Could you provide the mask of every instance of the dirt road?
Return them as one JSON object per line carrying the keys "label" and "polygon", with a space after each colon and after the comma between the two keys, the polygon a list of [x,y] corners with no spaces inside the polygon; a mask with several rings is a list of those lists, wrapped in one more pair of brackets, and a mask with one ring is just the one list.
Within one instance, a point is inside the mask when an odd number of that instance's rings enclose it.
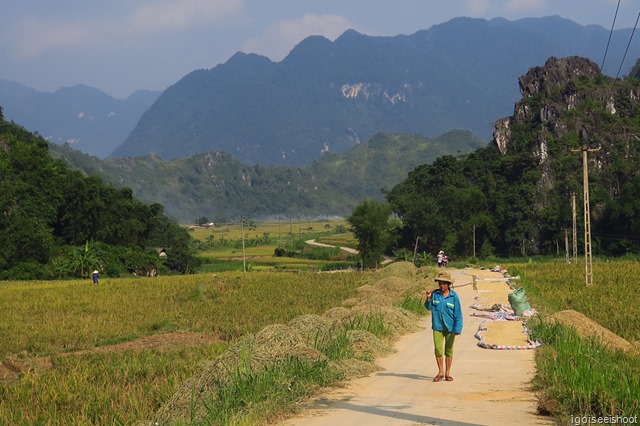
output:
{"label": "dirt road", "polygon": [[484,349],[477,346],[478,341],[474,336],[484,318],[469,316],[475,293],[471,285],[471,277],[459,271],[449,269],[456,282],[456,290],[460,296],[464,312],[464,330],[456,341],[452,374],[455,381],[434,383],[432,379],[437,371],[434,356],[429,316],[421,321],[421,330],[401,338],[395,345],[397,352],[378,361],[383,370],[366,377],[349,382],[342,388],[328,391],[311,401],[300,416],[281,424],[289,426],[336,426],[359,425],[374,426],[430,424],[445,425],[503,425],[507,424],[542,425],[554,424],[550,419],[536,415],[536,400],[528,385],[534,370],[534,350],[500,350]]}

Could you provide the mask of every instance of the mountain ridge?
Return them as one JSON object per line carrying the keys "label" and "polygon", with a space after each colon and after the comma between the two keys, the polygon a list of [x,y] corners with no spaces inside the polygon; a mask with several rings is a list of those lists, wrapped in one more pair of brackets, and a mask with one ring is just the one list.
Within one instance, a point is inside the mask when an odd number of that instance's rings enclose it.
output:
{"label": "mountain ridge", "polygon": [[[344,152],[377,133],[416,133],[431,137],[456,129],[468,130],[482,138],[490,139],[492,122],[509,111],[518,98],[517,88],[510,84],[529,68],[543,62],[550,56],[582,55],[593,59],[604,52],[609,31],[597,26],[582,26],[564,18],[554,16],[513,21],[502,19],[456,18],[410,35],[368,36],[349,29],[333,42],[321,36],[311,36],[299,42],[282,61],[276,62],[259,55],[235,53],[226,63],[188,74],[166,90],[142,117],[127,139],[113,152],[112,156],[134,156],[154,152],[166,159],[188,156],[198,152],[226,151],[247,164],[309,164],[325,152]],[[621,58],[630,30],[615,30],[613,35],[606,69],[616,70],[615,61]],[[631,44],[630,56],[640,56],[640,45]]]}
{"label": "mountain ridge", "polygon": [[49,141],[58,144],[68,143],[85,153],[105,158],[123,141],[135,126],[140,117],[161,93],[152,91],[138,90],[125,99],[117,99],[96,88],[81,84],[60,88],[52,92],[41,92],[13,81],[0,79],[0,104],[3,108],[6,119],[16,122],[38,133]]}

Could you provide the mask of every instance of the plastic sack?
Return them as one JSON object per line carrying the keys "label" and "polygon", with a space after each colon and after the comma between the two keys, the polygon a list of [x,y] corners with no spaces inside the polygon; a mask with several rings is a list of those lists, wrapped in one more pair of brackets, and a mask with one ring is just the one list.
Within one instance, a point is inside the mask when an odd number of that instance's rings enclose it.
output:
{"label": "plastic sack", "polygon": [[508,296],[508,300],[511,306],[514,311],[515,315],[520,316],[525,311],[531,310],[531,305],[527,302],[524,287],[519,287],[512,292]]}

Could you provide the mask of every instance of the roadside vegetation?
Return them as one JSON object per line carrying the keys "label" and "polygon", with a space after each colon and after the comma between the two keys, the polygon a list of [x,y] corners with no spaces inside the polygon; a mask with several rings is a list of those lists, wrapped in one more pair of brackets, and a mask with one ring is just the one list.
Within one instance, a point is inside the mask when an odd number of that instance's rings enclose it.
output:
{"label": "roadside vegetation", "polygon": [[[536,260],[502,264],[508,268],[511,275],[521,277],[515,284],[524,286],[531,304],[539,311],[539,316],[529,321],[535,339],[542,341],[544,345],[536,350],[536,373],[533,384],[539,396],[539,408],[541,412],[553,415],[561,422],[567,422],[570,415],[605,416],[640,416],[640,377],[637,373],[640,369],[640,326],[637,321],[640,303],[637,278],[640,274],[640,263],[637,258],[621,259],[596,259],[593,266],[593,286],[586,287],[584,275],[584,264],[569,265],[562,259]],[[573,310],[585,315],[587,319],[578,319],[581,323],[574,322],[571,327],[567,323],[554,320],[558,314],[568,310]],[[600,326],[622,338],[599,338]],[[578,334],[574,326],[584,331]]]}

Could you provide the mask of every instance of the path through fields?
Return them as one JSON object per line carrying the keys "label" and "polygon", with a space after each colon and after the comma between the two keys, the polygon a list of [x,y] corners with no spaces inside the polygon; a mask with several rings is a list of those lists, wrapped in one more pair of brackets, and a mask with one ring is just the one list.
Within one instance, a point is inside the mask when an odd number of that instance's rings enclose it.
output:
{"label": "path through fields", "polygon": [[434,358],[429,316],[422,319],[420,331],[402,337],[395,345],[397,352],[378,361],[382,370],[365,377],[348,382],[344,387],[327,391],[306,404],[301,415],[282,423],[287,426],[385,426],[426,424],[449,425],[500,425],[511,424],[534,425],[549,425],[554,424],[550,419],[536,415],[536,400],[528,385],[534,370],[534,350],[500,350],[484,349],[477,346],[478,341],[474,336],[483,318],[470,316],[470,306],[476,293],[470,284],[472,278],[461,271],[449,269],[456,282],[456,289],[461,299],[464,315],[464,330],[456,341],[452,374],[454,381],[432,382],[433,377],[437,371]]}

